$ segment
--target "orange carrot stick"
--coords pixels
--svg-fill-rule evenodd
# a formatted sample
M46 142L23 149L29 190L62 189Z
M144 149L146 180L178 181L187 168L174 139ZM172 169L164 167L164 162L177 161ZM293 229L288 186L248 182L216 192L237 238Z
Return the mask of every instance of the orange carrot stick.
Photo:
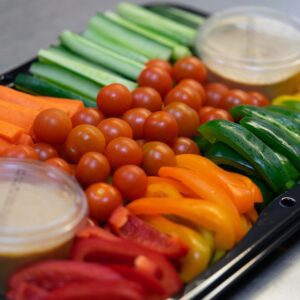
M0 119L0 137L5 139L10 142L13 143L17 142L17 141L24 132L24 129L14 124Z

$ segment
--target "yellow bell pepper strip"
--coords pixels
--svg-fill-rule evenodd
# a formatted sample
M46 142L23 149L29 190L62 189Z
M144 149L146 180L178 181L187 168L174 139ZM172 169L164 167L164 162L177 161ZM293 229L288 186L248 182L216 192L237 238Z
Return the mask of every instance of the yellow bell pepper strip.
M293 101L300 102L300 94L295 94L297 95L285 95L279 96L272 100L272 104L274 105L278 105L282 104L287 101Z
M178 190L178 192L182 195L186 197L195 198L193 197L197 198L198 197L191 189L180 182L177 181L169 178L165 178L156 176L148 176L148 185L154 183L167 183L171 185Z
M148 184L147 189L145 195L145 197L164 197L177 198L181 198L183 197L180 193L173 185L166 182L156 182L158 183L154 183Z
M241 219L247 233L250 229L251 229L252 225L250 221L249 221L245 215L243 215L242 214Z
M176 155L176 163L178 167L186 168L201 174L207 178L207 180L214 181L225 190L230 197L240 213L244 213L251 210L254 206L254 201L257 196L257 201L262 201L263 199L261 194L259 190L250 179L242 175L237 174L230 172L224 170L207 158L198 155L188 154L181 155Z
M177 180L188 186L192 191L198 195L198 197L217 204L222 207L224 211L229 218L233 222L235 231L235 236L237 241L241 239L245 234L245 230L241 222L240 216L236 208L232 202L230 198L224 190L222 186L219 185L217 181L210 180L212 178L207 178L204 173L196 172L187 169L175 167L162 167L159 171L159 176Z
M211 260L210 265L215 263L225 256L226 252L227 251L221 250L215 250L215 251Z
M162 214L179 216L193 223L197 226L210 230L214 232L214 239L216 248L226 250L230 249L235 245L236 237L233 221L223 205L200 199L182 198L148 198L140 198L128 204L127 207L133 214L140 215L157 215Z
M205 238L201 232L198 232L188 227L171 221L164 217L160 216L145 216L141 218L149 224L161 232L178 238L187 244L189 248L189 252L181 260L180 276L182 281L186 283L190 281L196 277L200 273L204 271L207 267L211 258L212 254L212 246ZM212 235L211 233L208 234Z

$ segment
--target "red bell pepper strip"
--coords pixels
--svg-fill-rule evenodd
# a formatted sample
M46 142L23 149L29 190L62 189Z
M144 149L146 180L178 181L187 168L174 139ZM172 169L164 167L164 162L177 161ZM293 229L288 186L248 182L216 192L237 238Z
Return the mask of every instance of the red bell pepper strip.
M138 217L132 214L129 210L124 207L118 207L113 213L108 221L111 229L115 233L120 237L134 241L140 244L161 254L171 258L179 258L187 254L188 250L188 246L177 237L168 235L161 232L152 226L148 224Z
M123 264L133 266L140 270L146 271L150 269L149 273L153 275L153 270L155 270L156 275L167 292L168 296L172 295L180 290L182 286L179 276L174 267L161 255L151 250L132 241L126 240L119 238L114 239L101 238L96 238L80 239L76 241L72 250L72 259L79 261L86 261L104 263L107 265L112 264Z
M16 290L11 290L7 293L6 298L9 300L44 300L48 292L43 289L33 285L24 282L20 284Z

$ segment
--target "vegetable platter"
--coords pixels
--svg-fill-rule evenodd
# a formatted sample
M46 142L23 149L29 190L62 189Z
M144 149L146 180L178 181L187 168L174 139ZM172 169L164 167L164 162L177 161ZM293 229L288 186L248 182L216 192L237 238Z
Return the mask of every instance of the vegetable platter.
M53 259L37 259L33 251L20 266L11 271L7 280L6 295L8 300L95 299L177 299L216 298L299 229L300 129L300 95L278 97L272 101L260 92L231 89L221 82L209 82L206 65L195 55L194 43L198 27L205 23L206 14L176 6L155 5L143 7L121 2L116 12L98 13L91 18L85 31L79 34L66 30L60 34L60 43L39 51L37 58L1 76L0 97L0 150L2 159L41 161L41 165L53 168L74 181L85 192L89 213L72 240L68 254L62 257L50 253ZM0 262L12 259L0 250Z

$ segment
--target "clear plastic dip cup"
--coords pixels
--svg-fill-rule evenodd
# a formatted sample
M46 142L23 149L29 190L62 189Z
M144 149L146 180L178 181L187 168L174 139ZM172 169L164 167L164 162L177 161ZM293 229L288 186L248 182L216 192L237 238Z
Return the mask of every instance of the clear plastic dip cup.
M44 259L58 259L67 257L71 243L76 231L80 227L84 225L87 217L87 203L84 194L82 190L75 180L66 174L47 164L28 161L0 160L0 294L5 291L9 275L18 268L32 262Z
M238 7L217 13L210 18L201 26L199 30L195 47L198 54L203 59L209 70L209 76L212 81L219 81L224 83L233 88L241 88L247 90L254 90L262 92L271 98L275 97L281 94L291 94L297 92L300 88L300 23L297 19L271 9L260 7Z

